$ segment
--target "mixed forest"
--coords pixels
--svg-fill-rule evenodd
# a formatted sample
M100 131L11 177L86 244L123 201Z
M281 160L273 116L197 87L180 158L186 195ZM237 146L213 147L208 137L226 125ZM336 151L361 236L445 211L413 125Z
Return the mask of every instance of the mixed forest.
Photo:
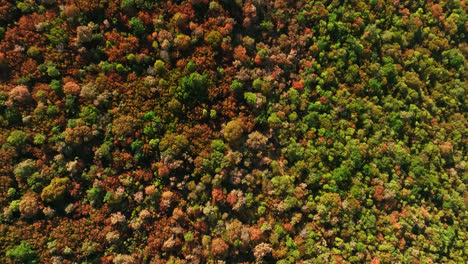
M151 264L344 263L466 263L468 259L468 32L468 3L464 0L428 1L412 0L216 0L157 1L135 0L0 0L0 263L67 263Z

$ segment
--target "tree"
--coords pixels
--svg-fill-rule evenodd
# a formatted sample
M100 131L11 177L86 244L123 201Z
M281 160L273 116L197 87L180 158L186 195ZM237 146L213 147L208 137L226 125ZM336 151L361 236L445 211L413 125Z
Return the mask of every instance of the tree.
M27 218L32 218L38 214L40 208L40 204L36 197L34 195L28 194L23 197L19 204L19 210L22 215L23 216Z
M87 125L85 123L82 119L78 119L73 127L67 127L65 130L65 142L69 144L73 144L77 145L90 142L94 136L93 134L93 130Z
M20 245L8 250L6 253L6 256L12 259L15 259L22 262L23 263L28 264L32 264L37 263L36 256L34 249L30 244L25 242L21 242Z
M177 157L183 153L183 151L187 150L189 143L188 139L183 135L171 133L167 133L161 140L159 144L159 149L163 155L172 155L176 157Z
M63 92L68 95L68 94L73 95L79 95L81 91L81 89L79 85L76 83L71 81L66 83L65 84L63 87Z
M212 240L211 245L211 250L212 254L219 257L224 255L228 249L229 247L229 246L225 241L220 238L216 238Z
M223 37L222 34L217 31L213 30L214 31L210 31L205 37L205 42L209 45L210 45L214 48L216 48L220 46L221 42Z
M69 187L70 181L68 177L62 178L57 177L53 179L52 179L51 183L42 190L41 195L41 199L45 202L55 202L61 200L67 193Z
M96 123L98 121L99 117L98 109L93 105L89 105L82 108L80 113L79 115L86 123L91 125Z
M256 104L257 100L257 98L256 94L250 92L246 92L245 94L244 92L244 98L247 102L248 104L252 106Z
M19 130L14 130L7 139L7 142L11 145L17 148L20 148L26 144L29 138L29 136L26 132Z
M133 34L138 37L140 37L144 34L145 30L144 24L141 21L138 17L132 17L130 21L129 20L129 24L133 31Z
M54 27L50 30L49 34L46 34L46 35L50 42L53 46L57 46L59 44L63 44L67 42L68 40L68 34L62 28Z
M29 102L32 98L28 89L25 85L18 85L10 91L9 96L9 100L13 102L16 102L20 104L24 104Z
M242 135L244 132L244 130L242 122L240 119L234 119L227 123L224 129L224 137L228 142L233 144L241 139Z
M184 76L181 81L181 85L176 93L176 98L181 101L186 103L202 101L205 101L207 97L208 80L207 76L194 72L188 76Z
M77 27L77 36L76 40L79 45L80 45L91 42L93 38L93 27L91 26L81 26Z
M255 132L250 133L246 142L246 145L251 148L255 150L259 150L265 147L268 141L268 138L259 132L257 131L253 131Z

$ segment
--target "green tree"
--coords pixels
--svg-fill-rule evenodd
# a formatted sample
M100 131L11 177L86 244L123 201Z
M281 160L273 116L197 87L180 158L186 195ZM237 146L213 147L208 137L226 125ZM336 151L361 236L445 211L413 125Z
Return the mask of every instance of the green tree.
M66 32L62 29L57 27L53 27L50 31L49 34L46 34L47 39L48 38L52 45L56 46L57 45L61 43L66 43L68 40L68 36Z
M244 92L244 98L248 104L252 106L255 105L257 101L257 97L254 93L250 92L246 92L245 94Z
M138 37L140 37L144 34L145 30L144 24L142 22L138 17L132 17L130 21L129 20L129 24L133 31L133 34Z
M236 94L241 94L241 93L243 89L243 84L237 80L233 80L233 81L230 87L231 87L231 88L235 95Z
M98 120L99 117L98 110L94 105L90 105L82 107L81 111L79 115L87 124L95 124Z
M208 79L205 75L202 75L196 72L195 72L187 76L183 76L180 87L176 94L176 98L181 101L188 103L188 102L201 101L207 97Z
M23 131L19 130L14 130L7 139L7 142L13 146L19 148L23 146L27 141L29 137L27 133Z
M34 249L29 243L22 242L17 246L11 249L7 250L6 255L6 256L10 258L22 262L20 263L30 264L37 263L36 256Z
M215 48L220 46L223 36L217 31L214 30L212 31L206 35L205 40L205 42Z
M70 181L69 178L57 178L59 177L52 179L51 183L43 189L41 195L41 199L46 202L52 202L57 201L61 199L66 195Z

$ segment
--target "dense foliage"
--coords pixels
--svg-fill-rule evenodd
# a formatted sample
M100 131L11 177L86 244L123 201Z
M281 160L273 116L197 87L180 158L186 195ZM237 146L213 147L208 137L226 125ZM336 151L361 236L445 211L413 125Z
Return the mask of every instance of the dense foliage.
M0 263L426 263L465 263L468 259L468 92L467 2L463 0L431 1L390 0L348 1L304 0L188 0L184 1L106 0L99 1L77 0L0 1Z

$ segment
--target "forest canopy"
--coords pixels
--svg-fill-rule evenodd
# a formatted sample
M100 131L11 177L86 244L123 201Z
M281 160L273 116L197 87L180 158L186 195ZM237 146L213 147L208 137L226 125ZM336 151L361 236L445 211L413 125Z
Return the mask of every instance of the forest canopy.
M468 259L468 64L467 1L351 0L174 0L168 1L0 0L0 263L153 263L157 264L208 263L466 263Z

